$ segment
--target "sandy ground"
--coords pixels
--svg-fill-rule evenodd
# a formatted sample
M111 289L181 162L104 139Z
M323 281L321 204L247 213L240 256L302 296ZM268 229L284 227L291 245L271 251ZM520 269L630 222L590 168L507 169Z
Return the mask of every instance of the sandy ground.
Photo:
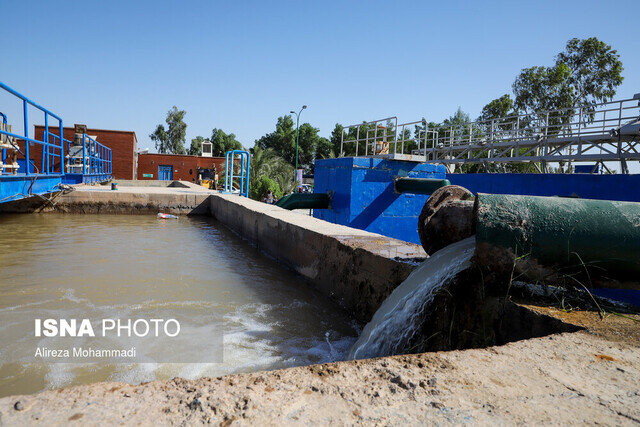
M134 386L120 383L101 383L30 395L0 398L0 421L3 425L64 424L75 422L90 425L104 424L179 425L210 423L222 425L357 424L401 425L470 423L489 424L577 424L638 425L640 421L640 316L623 317L610 315L603 320L595 313L564 313L545 308L536 309L588 328L581 331L521 341L484 349L431 353L301 367L275 371L193 380L177 379Z

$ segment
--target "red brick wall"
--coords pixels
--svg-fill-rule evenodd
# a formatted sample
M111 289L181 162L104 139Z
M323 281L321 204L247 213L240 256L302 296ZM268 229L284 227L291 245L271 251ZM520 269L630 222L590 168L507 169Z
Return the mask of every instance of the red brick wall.
M197 167L208 168L215 166L221 177L224 169L225 157L205 157L185 155L162 154L149 153L138 155L138 179L143 180L158 180L158 169L159 165L171 165L173 169L173 179L186 181L195 182L197 178ZM144 177L145 173L152 177Z
M113 177L119 179L136 179L136 162L137 140L135 132L131 131L101 130L103 129L87 129L87 135L93 136L97 136L96 141L104 145L112 150L113 170ZM40 144L36 144L30 147L30 157L39 168L41 164L41 156L42 150ZM63 130L65 139L73 142L74 134L74 128L65 127ZM45 126L35 125L35 139L42 140ZM49 132L58 136L59 132L57 128L50 127Z

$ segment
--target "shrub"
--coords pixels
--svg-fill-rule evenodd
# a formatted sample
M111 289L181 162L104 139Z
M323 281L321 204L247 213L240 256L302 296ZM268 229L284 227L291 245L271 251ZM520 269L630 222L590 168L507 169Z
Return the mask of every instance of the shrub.
M249 192L250 198L257 200L262 200L270 190L278 199L282 197L282 191L279 186L277 182L268 177L263 175L255 182L251 183Z

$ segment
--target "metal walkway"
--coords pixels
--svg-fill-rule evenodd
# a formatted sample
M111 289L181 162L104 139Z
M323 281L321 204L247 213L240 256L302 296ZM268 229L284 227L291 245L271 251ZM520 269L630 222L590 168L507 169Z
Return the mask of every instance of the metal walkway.
M486 121L477 121L458 126L450 126L445 124L429 125L426 120L398 124L397 116L348 126L343 129L340 156L374 156L447 165L452 173L457 166L468 164L481 164L486 172L505 171L504 165L511 163L524 163L540 172L548 172L548 164L555 163L570 172L572 163L589 162L593 173L601 165L605 171L610 171L605 162L619 162L621 173L629 173L628 161L640 161L640 94L636 94L633 98L597 104L593 106L518 115Z
M22 117L10 118L4 113L0 111L0 146L1 150L0 167L0 204L29 197L53 193L61 190L63 184L72 184L84 182L103 182L111 179L112 167L112 154L110 149L84 134L73 143L64 138L64 128L62 118L43 107L1 82L0 88L12 95L16 101L22 104ZM29 134L29 107L43 113L44 131L40 139ZM12 127L11 122L22 121L22 133Z

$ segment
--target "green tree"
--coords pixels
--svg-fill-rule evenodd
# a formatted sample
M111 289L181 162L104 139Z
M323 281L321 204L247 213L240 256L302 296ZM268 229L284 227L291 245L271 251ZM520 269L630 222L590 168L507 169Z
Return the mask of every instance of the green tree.
M250 194L252 198L258 199L263 196L258 190L254 190L253 187L258 185L262 177L267 177L278 184L279 189L283 192L288 192L292 191L295 185L294 180L294 167L277 155L273 149L262 149L257 143L251 150L250 187Z
M489 121L495 119L502 119L515 114L513 110L514 106L514 102L509 94L506 94L501 97L493 100L483 107L480 115L477 120L480 121Z
M290 115L285 115L277 119L275 131L265 135L256 141L256 145L263 149L271 149L279 156L293 166L296 164L296 134L295 123ZM302 123L299 128L298 166L308 171L313 171L315 158L319 155L323 158L330 156L329 140L318 135L319 129L314 127L308 123Z
M287 162L294 166L295 162L295 124L290 115L287 115L278 117L275 131L265 135L256 141L256 145L263 149L263 150L270 149Z
M163 124L158 125L155 130L150 136L151 140L155 142L155 146L159 153L180 154L186 154L185 148L186 132L187 124L183 121L187 111L179 110L174 105L168 112L165 121L167 125L166 130Z
M242 150L243 148L242 144L237 140L235 134L227 134L221 129L214 128L212 131L212 135L210 139L212 143L212 150L213 156L221 157L225 156L228 151L233 150Z
M197 136L197 137L191 140L191 143L188 154L197 156L201 156L202 154L202 144L205 140L206 141L204 137L200 136Z
M552 67L537 66L523 69L513 84L513 90L515 97L515 105L518 111L525 114L533 114L542 127L547 124L546 114L542 114L537 118L535 114L552 110L565 110L571 108L574 104L573 89L569 84L570 70L565 64L558 64ZM571 117L564 111L562 113L549 116L549 125L558 125L566 121Z
M268 177L263 175L258 178L258 180L250 185L249 197L255 200L262 200L267 194L270 190L278 199L282 197L283 193L278 183L272 179Z
M328 138L320 137L317 142L316 146L315 159L322 159L335 158L336 154L334 150L332 142Z
M568 41L564 51L558 54L554 65L549 67L540 66L523 69L513 84L516 110L523 113L534 114L534 120L532 124L549 125L555 126L556 132L573 118L577 108L581 108L585 119L591 118L594 104L611 100L616 93L616 89L623 81L622 73L623 67L618 54L612 47L594 37L582 40L575 38ZM535 113L560 109L564 111L550 114L548 119L546 113L536 118Z
M582 40L575 38L568 41L564 51L557 55L555 64L564 64L569 68L570 74L567 82L573 90L574 107L579 106L592 105L599 102L605 102L611 100L616 93L616 89L623 81L622 72L624 68L617 52L610 46L594 37Z
M344 128L340 123L336 123L334 128L330 136L330 141L332 148L333 152L336 156L340 156L341 152L342 135Z

